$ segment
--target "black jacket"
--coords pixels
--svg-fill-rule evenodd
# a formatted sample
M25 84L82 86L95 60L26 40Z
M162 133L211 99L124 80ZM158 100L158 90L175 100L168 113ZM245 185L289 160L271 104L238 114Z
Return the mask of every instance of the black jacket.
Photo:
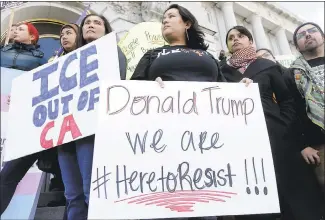
M116 48L118 49L118 54L119 64L120 74L121 80L125 80L126 78L126 74L127 62L126 57L120 48L121 47Z
M273 130L280 135L290 135L287 133L292 127L296 117L295 115L295 111L293 107L293 100L287 87L282 76L282 71L279 66L275 63L271 61L264 59L258 59L249 65L244 74L240 73L237 69L227 64L223 65L222 72L228 82L238 82L244 78L249 78L259 85L261 99L265 116L269 131L269 133L273 135ZM276 98L276 102L272 99L274 94Z
M30 45L19 43L16 43L12 44L8 44L8 45L1 48L1 67L16 69L24 71L29 71L38 67L46 63L48 62L43 58L44 54L43 52L38 49L39 47L38 45L34 45L30 44Z
M157 57L159 53L163 51L163 49L167 49L171 46L166 45L166 46L161 47L151 50L147 51L140 60L131 78L131 80L154 80L156 79L151 79L149 75L148 75L150 67L153 62ZM213 59L217 66L217 68L215 71L215 73L211 73L211 79L210 81L224 82L226 81L220 70L220 67L218 62L212 55L208 53L209 56ZM192 77L191 81L204 81L200 78L201 77L197 75ZM178 79L178 81L189 81L188 77L183 79Z
M288 70L284 73L284 77L286 84L294 98L294 106L297 113L297 120L295 123L294 130L296 137L297 146L300 151L309 146L313 146L318 145L325 144L325 133L322 132L319 126L318 126L311 121L307 115L306 110L306 103L304 97L300 93L297 88L296 82L295 82L293 69L286 69Z

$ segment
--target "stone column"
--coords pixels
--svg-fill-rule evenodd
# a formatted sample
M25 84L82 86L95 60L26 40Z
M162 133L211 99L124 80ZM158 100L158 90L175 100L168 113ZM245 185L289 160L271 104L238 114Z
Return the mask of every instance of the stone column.
M280 27L276 32L276 34L275 34L278 44L278 46L280 50L280 54L283 55L291 55L292 53L287 37L284 29Z
M264 28L263 27L262 20L261 16L257 15L258 14L254 14L252 15L250 20L251 20L253 32L255 44L256 44L256 49L265 48L271 49L269 48L268 47L268 43Z
M233 8L233 2L222 2L224 3L219 3L221 4L221 8L223 15L224 20L225 22L226 30L228 33L228 30L237 25L237 24Z

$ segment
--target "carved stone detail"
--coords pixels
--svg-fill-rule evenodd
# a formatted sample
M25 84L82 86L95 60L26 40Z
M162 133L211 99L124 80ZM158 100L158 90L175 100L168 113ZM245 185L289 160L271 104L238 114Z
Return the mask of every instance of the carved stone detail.
M145 21L161 21L163 16L164 11L166 10L169 4L168 2L143 2L141 3L141 7L142 19Z

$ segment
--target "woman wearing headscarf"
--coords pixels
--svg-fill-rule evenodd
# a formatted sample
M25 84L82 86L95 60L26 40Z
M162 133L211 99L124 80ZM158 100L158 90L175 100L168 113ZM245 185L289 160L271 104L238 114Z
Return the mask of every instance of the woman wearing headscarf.
M74 141L75 146L69 146L65 147L61 146L58 147L58 156L61 169L62 177L65 188L65 195L67 202L67 220L86 220L88 215L89 197L90 193L91 177L92 165L94 146L94 135ZM78 48L98 39L112 32L112 28L106 18L103 15L89 14L82 20L79 31ZM121 79L125 79L126 73L126 58L118 46L117 50L119 59L120 73ZM61 42L64 48L71 44L65 43L67 40L62 35Z
M243 26L235 26L228 31L226 38L227 47L232 55L225 65L221 68L226 79L231 82L239 82L243 77L247 77L258 83L271 146L277 180L282 219L285 220L319 220L321 217L320 209L322 202L321 196L314 190L317 186L317 182L312 172L308 172L300 157L292 151L292 137L291 130L296 118L294 109L293 100L283 78L281 68L275 62L261 58L257 58L256 51L253 45L253 38L251 33ZM271 215L249 215L247 216L238 216L235 220L244 219L256 219L260 220L269 219L277 219ZM276 102L273 98L275 94ZM303 175L299 172L303 171Z

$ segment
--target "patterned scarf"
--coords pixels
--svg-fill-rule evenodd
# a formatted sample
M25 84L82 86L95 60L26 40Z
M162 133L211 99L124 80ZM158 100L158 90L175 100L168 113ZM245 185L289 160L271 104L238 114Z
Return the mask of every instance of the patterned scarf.
M229 58L229 62L233 67L238 68L244 68L245 71L247 67L251 62L252 62L256 60L256 50L254 47L250 46L245 48L244 48L233 53L230 59Z

